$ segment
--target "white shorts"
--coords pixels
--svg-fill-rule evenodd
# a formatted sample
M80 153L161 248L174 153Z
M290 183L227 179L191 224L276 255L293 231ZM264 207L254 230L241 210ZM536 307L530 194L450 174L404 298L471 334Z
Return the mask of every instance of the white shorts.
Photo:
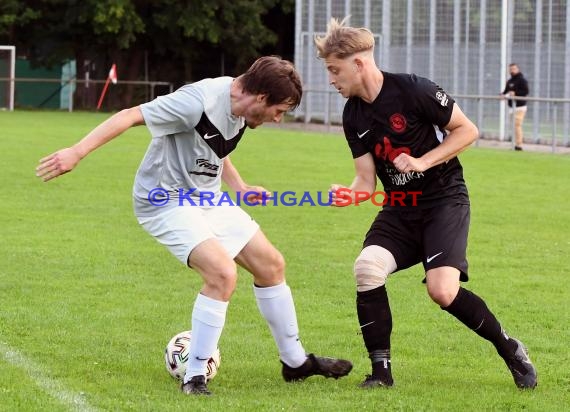
M200 243L211 238L216 238L226 250L232 259L243 249L260 227L244 210L237 206L223 205L209 208L203 208L192 206L183 206L164 209L156 208L157 214L153 216L137 216L138 222L145 230L162 244L184 264L188 265L188 258L192 250Z

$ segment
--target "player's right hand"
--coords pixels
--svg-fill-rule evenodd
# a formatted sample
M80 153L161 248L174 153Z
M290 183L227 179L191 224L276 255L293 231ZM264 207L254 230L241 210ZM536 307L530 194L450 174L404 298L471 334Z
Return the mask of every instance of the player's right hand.
M344 185L338 184L332 184L329 189L329 194L331 202L331 206L335 207L339 207L346 206L347 197L347 193L352 191ZM344 189L342 193L338 192L339 189Z
M73 170L74 168L81 159L81 157L75 148L64 148L50 155L40 159L39 164L36 169L36 175L45 182Z

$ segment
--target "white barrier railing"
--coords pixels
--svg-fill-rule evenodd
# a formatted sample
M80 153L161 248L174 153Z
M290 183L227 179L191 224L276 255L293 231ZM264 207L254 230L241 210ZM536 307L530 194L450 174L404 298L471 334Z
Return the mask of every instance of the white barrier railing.
M528 111L523 126L525 136L525 142L539 144L551 144L554 152L557 145L570 147L570 98L547 98L526 96L524 97L513 97L512 100L527 100ZM501 95L466 95L450 93L466 114L478 127L482 138L494 139L502 141L511 140L509 134L514 137L514 111L505 110L508 101ZM327 90L306 88L304 92L304 102L319 100L320 104L307 105L302 103L295 111L295 117L302 120L306 123L313 122L323 123L328 126L342 123L342 111L345 100L334 90ZM500 113L508 113L502 117ZM503 110L498 109L503 105Z

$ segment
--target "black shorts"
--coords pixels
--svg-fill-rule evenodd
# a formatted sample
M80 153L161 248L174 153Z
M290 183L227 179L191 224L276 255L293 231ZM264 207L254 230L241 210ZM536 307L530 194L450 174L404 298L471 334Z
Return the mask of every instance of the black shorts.
M364 246L377 245L389 250L394 256L398 270L406 269L422 261L425 270L446 266L457 268L461 272L460 281L468 281L468 265L466 257L467 242L470 218L470 205L454 203L440 205L432 208L401 211L391 209L387 210L381 210L372 224L364 240Z

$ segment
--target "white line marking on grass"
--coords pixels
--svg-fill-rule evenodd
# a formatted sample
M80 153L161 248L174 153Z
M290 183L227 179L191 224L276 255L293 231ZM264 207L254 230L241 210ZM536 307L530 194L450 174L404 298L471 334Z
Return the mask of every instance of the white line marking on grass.
M19 352L0 342L0 351L1 355L7 362L20 369L24 370L36 385L58 401L74 410L89 412L98 410L87 403L82 394L73 393L65 389L63 385L55 379L47 377L47 373L39 368L37 363L27 358Z

